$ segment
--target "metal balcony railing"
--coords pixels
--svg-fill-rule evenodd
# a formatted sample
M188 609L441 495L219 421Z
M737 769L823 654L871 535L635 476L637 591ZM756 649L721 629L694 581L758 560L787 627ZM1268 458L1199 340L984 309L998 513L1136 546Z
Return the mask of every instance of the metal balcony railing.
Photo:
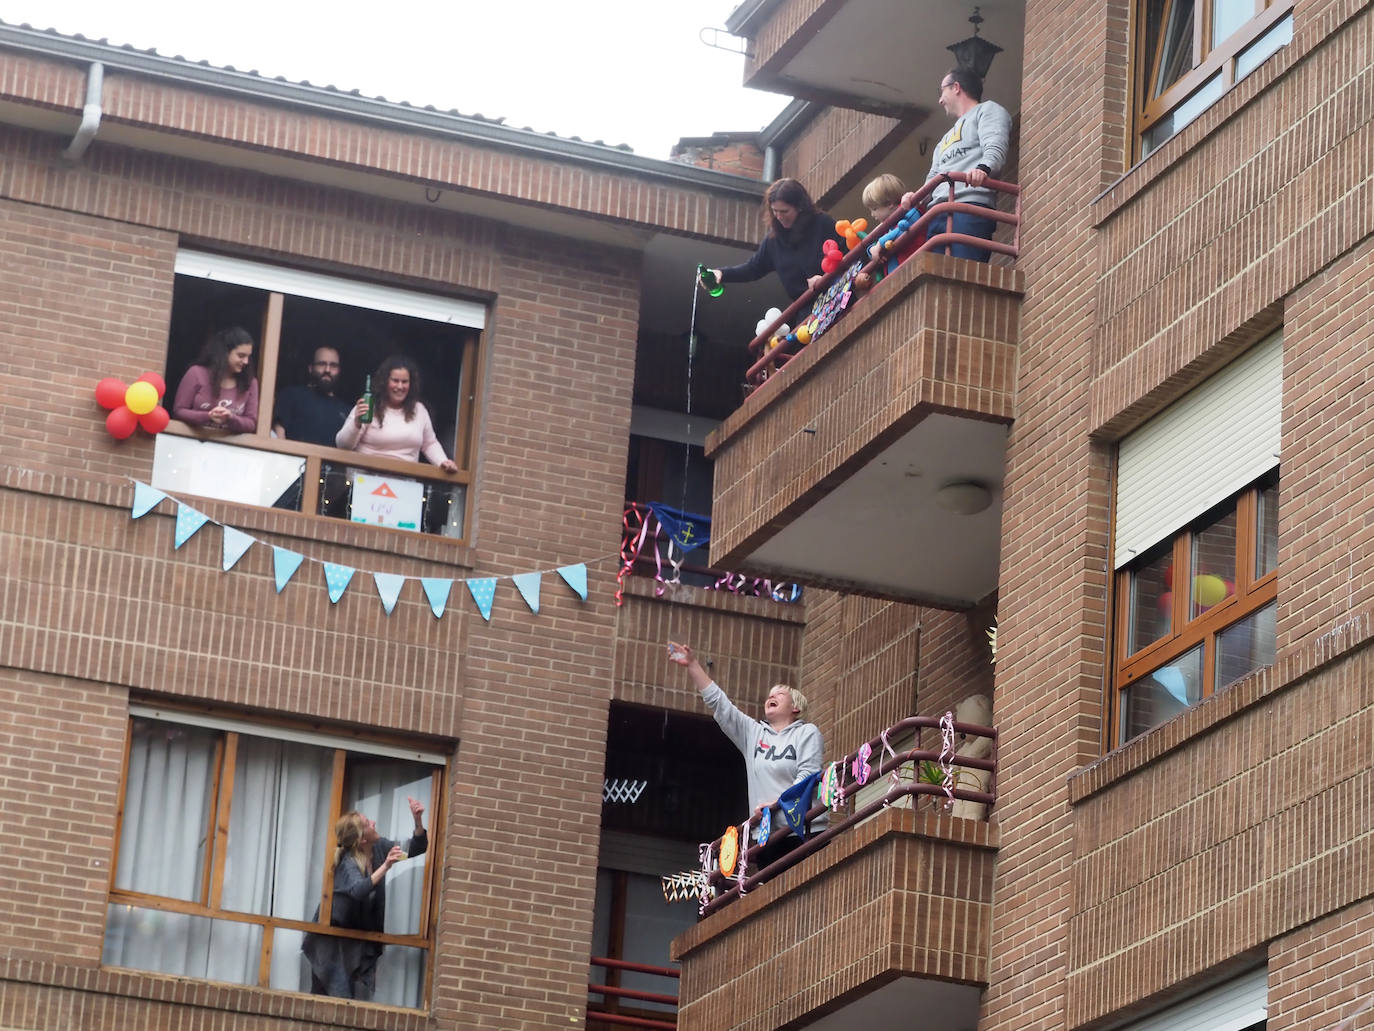
M600 1023L662 1031L673 1031L676 1027L676 1009L678 1002L676 983L680 976L679 969L631 962L623 960L593 956L590 963L607 971L607 983L599 984L590 980L588 985L587 1024L592 1025ZM651 975L672 980L673 994L622 988L618 984L618 974L622 971ZM644 1002L673 1007L671 1011L659 1009L621 1009L620 1000ZM594 996L601 996L599 1002Z
M670 529L664 525L649 505L628 501L624 509L621 551L621 568L617 577L617 605L622 603L624 578L629 575L652 576L656 582L655 593L661 597L668 587L685 583L707 590L723 591L742 596L766 598L785 603L798 602L802 596L802 589L798 584L712 569L689 561L688 556L705 556L705 545L685 552ZM709 518L696 516L691 519L706 526L709 535Z
M775 802L767 812L770 829L766 843L754 843L762 818L755 815L738 827L738 864L732 873L721 872L721 850L725 835L701 846L702 858L700 908L703 915L713 912L807 858L877 812L906 798L931 796L951 808L956 800L984 805L983 819L996 803L997 729L954 721L952 712L940 717L913 716L902 720L839 761L829 765L806 817L808 824L830 808L834 822L824 830L807 836L793 849L764 867L755 869L758 857L767 845L793 835ZM888 743L914 733L918 742L921 730L939 730L943 746L938 752L914 747L898 751ZM967 748L967 740L977 738L991 741L986 757L958 754L961 736ZM887 790L856 807L855 798L868 784L877 785L883 777L890 780ZM837 795L830 804L821 800L829 789Z
M846 254L838 267L805 293L749 343L749 353L754 360L746 376L749 387L757 387L852 310L855 299L864 296L864 275L872 282L893 255L902 253L912 242L925 238L913 253L921 253L955 244L966 244L1014 258L1018 256L1021 213L1021 193L1019 185L988 179L983 186L1014 198L1013 210L1008 212L955 201L937 201L927 206L927 201L950 182L967 182L967 173L952 172L928 181L919 189L906 195L898 209ZM1013 227L1011 243L986 239L953 232L952 216L957 213L971 214ZM905 219L915 209L920 216L908 223L909 228L893 240L889 249L877 258L869 259L871 246ZM847 302L817 305L835 285L848 278L853 293ZM800 340L795 330L776 344L775 337L783 324L796 327L810 323L820 328L817 332L808 331L806 341ZM812 308L822 308L820 315Z

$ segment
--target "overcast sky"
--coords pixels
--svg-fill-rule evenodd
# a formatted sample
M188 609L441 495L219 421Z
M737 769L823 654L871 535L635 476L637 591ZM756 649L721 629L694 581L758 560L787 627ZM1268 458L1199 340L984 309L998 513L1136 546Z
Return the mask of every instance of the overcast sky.
M289 0L240 0L231 4L188 4L181 0L0 0L0 21L55 30L262 73L490 117L505 117L507 124L630 146L641 155L664 158L678 137L761 129L787 102L783 96L741 88L743 57L703 45L700 29L720 27L739 0L517 0L366 3L349 0L330 5ZM721 33L722 44L740 43Z

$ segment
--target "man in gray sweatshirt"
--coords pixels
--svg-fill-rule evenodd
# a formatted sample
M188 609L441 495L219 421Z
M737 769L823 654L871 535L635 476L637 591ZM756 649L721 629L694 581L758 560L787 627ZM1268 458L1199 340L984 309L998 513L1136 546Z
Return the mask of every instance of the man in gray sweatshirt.
M671 661L685 667L721 729L745 757L749 804L754 815L776 802L784 790L822 769L823 741L820 731L812 724L804 721L805 699L800 692L786 685L775 685L764 702L764 720L755 720L740 711L702 667L690 647L669 641L668 652ZM827 814L822 813L812 824L813 829L825 826ZM790 846L799 843L794 835L783 840ZM788 849L772 850L770 861ZM775 819L774 827L782 826L782 819Z
M996 208L997 193L983 185L990 178L995 178L1005 165L1010 144L1011 118L1007 110L993 101L982 101L982 80L968 69L955 69L945 73L940 83L939 104L956 122L936 146L928 181L953 171L968 173L968 183L948 183L935 188L928 203L954 200L989 208ZM953 217L953 232L991 239L997 224L993 219L957 212ZM954 244L936 251L983 262L990 259L990 251L964 244ZM931 236L947 231L945 216L938 216L927 231Z

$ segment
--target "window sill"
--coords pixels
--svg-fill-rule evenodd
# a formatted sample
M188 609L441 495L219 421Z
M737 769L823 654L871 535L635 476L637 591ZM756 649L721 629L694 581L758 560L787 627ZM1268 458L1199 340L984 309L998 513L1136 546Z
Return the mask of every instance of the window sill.
M1365 609L1320 636L1280 652L1274 665L1260 669L1225 687L1203 701L1114 750L1068 777L1070 804L1075 805L1115 785L1158 760L1200 738L1242 712L1294 686L1325 667L1374 642L1374 609Z
M65 992L76 992L121 998L146 1003L147 1013L173 1005L234 1014L252 1014L329 1027L362 1028L384 1031L422 1031L429 1026L428 1012L346 1000L329 1000L309 995L122 969L57 962L46 956L15 954L0 958L0 982L35 985Z

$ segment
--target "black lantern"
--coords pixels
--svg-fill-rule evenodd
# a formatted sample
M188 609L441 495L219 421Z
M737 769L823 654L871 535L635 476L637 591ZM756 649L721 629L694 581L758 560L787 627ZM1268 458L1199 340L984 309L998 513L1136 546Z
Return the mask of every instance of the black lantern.
M955 55L957 67L970 71L981 79L985 79L995 55L1001 52L1002 48L978 36L980 25L984 21L979 12L979 8L975 7L974 12L968 20L973 24L973 35L946 48Z

